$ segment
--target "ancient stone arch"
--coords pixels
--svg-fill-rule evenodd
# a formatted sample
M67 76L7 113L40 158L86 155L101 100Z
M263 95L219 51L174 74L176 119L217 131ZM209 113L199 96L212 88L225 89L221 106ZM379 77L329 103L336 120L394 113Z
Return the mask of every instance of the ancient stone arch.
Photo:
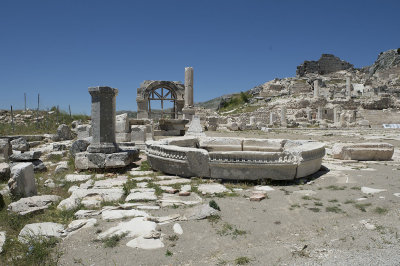
M168 114L172 118L181 118L185 100L184 101L185 88L183 84L179 82L173 81L159 81L145 80L137 90L137 96L136 100L138 109L137 110L137 119L145 119L152 118L152 112L151 105L152 101L160 101L161 105L161 110L162 114ZM172 111L164 110L164 101L173 102L173 107Z

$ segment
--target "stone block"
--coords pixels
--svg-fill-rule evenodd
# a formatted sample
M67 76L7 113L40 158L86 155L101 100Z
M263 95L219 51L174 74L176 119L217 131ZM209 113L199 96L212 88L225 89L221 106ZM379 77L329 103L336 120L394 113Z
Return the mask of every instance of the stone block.
M29 150L29 145L27 141L23 138L18 138L11 141L10 140L11 147L12 145L12 150L14 150L24 152Z
M115 132L118 133L128 133L129 131L129 121L128 114L126 113L119 115L116 116L116 123Z
M60 140L72 140L74 137L74 135L72 131L67 125L63 124L57 128L57 135Z
M8 163L0 163L0 181L7 181L10 177L10 167Z
M244 139L243 142L243 151L254 151L273 152L281 151L283 150L284 140L275 139Z
M73 142L70 149L70 153L73 157L77 153L86 151L88 146L90 145L90 142L91 138L88 138L84 139L79 139Z
M8 185L10 189L10 193L15 197L28 197L33 196L37 194L37 190L34 175L34 169L32 163L20 163L12 167L11 172L11 177L9 181L8 180Z
M14 153L8 158L12 161L20 162L31 161L39 159L42 153L41 151L26 151L28 152L18 153Z
M4 161L8 161L9 160L9 156L13 153L12 152L11 146L8 139L0 139L0 162Z
M394 152L394 146L388 143L357 143L355 144L350 143L346 144L335 144L332 149L332 154L334 159L348 160L371 161L384 161L391 160Z
M137 159L139 155L139 150L134 148L130 148L132 149L119 152L109 154L101 153L92 153L86 152L76 153L75 158L75 167L80 170L94 169L105 168L119 168L127 166Z
M92 126L90 125L78 125L77 128L77 138L80 139L84 139L92 136Z
M136 126L131 126L131 141L136 143L136 142L140 143L144 143L146 140L146 133L147 127L144 125L138 125Z
M131 140L131 133L116 133L116 141L117 143L122 142L130 142Z

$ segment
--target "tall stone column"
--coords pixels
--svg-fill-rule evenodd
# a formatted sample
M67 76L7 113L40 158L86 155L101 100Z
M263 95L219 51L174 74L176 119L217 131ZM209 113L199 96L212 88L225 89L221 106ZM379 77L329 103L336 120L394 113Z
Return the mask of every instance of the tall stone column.
M281 126L283 127L287 127L286 112L287 111L285 106L282 106L281 111Z
M306 112L307 116L307 120L309 121L313 120L312 119L311 109L307 108Z
M339 123L339 109L338 107L334 107L334 122L335 124Z
M323 115L323 110L322 106L318 106L317 115L317 120L322 120L323 118L322 119Z
M193 68L191 67L186 67L185 70L185 107L193 107Z
M349 76L347 77L346 78L346 97L347 99L351 99L351 77Z
M314 80L314 97L315 99L319 97L319 82L318 80Z
M270 115L269 124L272 125L274 124L275 116L273 112L271 110Z
M119 149L116 144L115 132L116 110L116 97L118 93L118 89L113 88L109 87L90 87L89 92L92 98L91 112L92 126L92 131L93 137L92 141L87 150L88 152L93 153L111 153L115 152Z

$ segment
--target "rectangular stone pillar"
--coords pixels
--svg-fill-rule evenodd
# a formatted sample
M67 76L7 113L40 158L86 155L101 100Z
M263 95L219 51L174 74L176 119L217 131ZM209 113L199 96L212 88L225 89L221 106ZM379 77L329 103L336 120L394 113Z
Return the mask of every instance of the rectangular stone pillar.
M347 99L351 99L351 77L346 77L346 97Z
M186 67L185 70L185 107L193 107L193 68L191 67Z
M92 98L92 108L91 112L92 126L92 133L93 137L92 142L88 147L87 151L91 153L111 153L115 152L119 149L116 144L115 132L116 112L116 97L118 93L118 89L113 88L109 87L99 87L90 87L89 92Z
M318 98L319 96L319 82L318 80L314 80L314 98Z
M334 107L334 121L332 121L336 124L340 123L339 122L339 109L338 107Z
M317 115L317 120L322 120L323 118L323 108L320 106L318 106Z
M310 121L312 120L311 111L311 109L307 109L306 111L307 115L307 120Z

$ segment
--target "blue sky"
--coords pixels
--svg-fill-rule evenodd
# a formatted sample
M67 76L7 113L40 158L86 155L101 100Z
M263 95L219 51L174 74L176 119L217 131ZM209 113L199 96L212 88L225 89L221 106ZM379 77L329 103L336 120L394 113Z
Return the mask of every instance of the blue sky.
M136 110L136 90L143 80L184 80L184 66L194 66L194 101L204 101L224 94L246 90L277 77L283 78L295 75L296 66L306 60L317 60L322 53L332 53L358 67L369 65L375 61L379 52L400 47L400 1L349 1L313 1L285 0L279 1L237 0L203 0L199 1L181 0L112 1L90 0L38 1L0 0L0 109L23 108L23 94L27 93L29 107L35 107L39 92L43 109L58 105L65 110L71 105L72 112L90 114L90 97L87 90L89 86L105 85L118 88L117 110Z

